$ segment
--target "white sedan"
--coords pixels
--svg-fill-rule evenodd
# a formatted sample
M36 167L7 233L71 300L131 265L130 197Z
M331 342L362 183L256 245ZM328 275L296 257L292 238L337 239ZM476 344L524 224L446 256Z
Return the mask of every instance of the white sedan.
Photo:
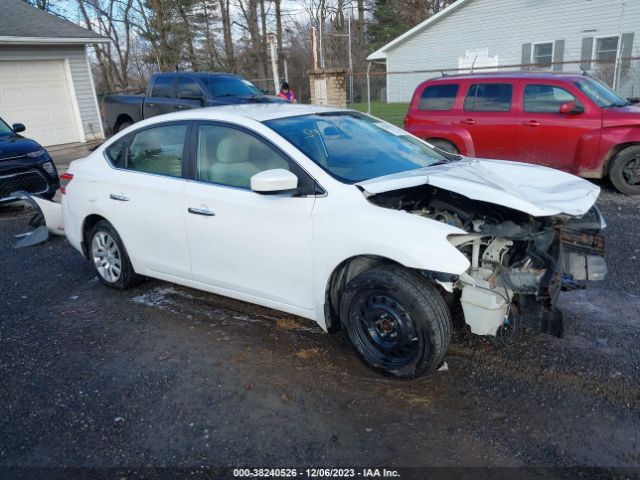
M358 355L372 368L400 377L412 377L439 367L451 340L452 312L459 312L475 335L502 335L517 318L561 336L563 319L553 305L561 289L576 288L582 280L601 280L606 273L600 229L605 225L594 204L600 190L585 180L549 168L513 162L471 159L445 153L381 120L350 110L297 105L274 104L208 108L154 117L126 129L83 159L73 162L63 181L62 209L38 198L50 229L64 232L71 244L92 262L102 283L122 290L151 277L239 299L312 319L328 332L344 330Z

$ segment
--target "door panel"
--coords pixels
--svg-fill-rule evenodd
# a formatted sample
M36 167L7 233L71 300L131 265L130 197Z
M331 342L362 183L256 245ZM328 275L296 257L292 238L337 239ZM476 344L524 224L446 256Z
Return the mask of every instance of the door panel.
M192 264L192 280L305 309L313 309L311 240L314 197L296 196L290 193L261 195L249 190L250 177L261 171L277 168L289 169L300 176L291 161L262 140L246 132L228 126L203 124L198 127L194 147L196 180L187 183L183 209Z
M513 159L515 140L515 131L516 115L514 111L513 99L514 85L510 83L488 81L481 83L470 84L459 119L459 125L468 131L472 138L476 157L502 159Z
M538 164L577 173L576 157L580 150L581 139L591 131L599 130L601 123L600 113L589 109L589 105L581 101L574 91L566 84L541 83L537 81L524 83L522 109L519 113L516 129L516 153L514 159L524 162ZM559 109L564 102L576 102L577 106L587 109L583 113L571 114L560 114Z
M163 75L155 78L150 96L145 98L143 104L143 118L149 118L153 116L169 113L173 111L176 98L176 84L177 78L173 76L167 76Z

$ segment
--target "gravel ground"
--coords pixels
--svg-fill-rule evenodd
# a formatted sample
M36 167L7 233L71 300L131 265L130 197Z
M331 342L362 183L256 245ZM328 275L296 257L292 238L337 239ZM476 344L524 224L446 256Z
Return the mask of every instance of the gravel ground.
M12 250L13 235L25 231L28 213L17 205L0 208L0 466L63 467L214 466L365 466L410 467L436 466L565 467L640 468L640 288L639 199L625 198L605 187L599 203L607 221L609 280L589 286L587 290L562 294L561 306L565 312L565 339L556 339L521 327L508 347L459 331L446 359L448 369L413 381L399 381L376 375L358 361L341 335L329 336L304 319L157 281L149 281L136 289L122 293L101 286L88 263L60 237L32 249Z

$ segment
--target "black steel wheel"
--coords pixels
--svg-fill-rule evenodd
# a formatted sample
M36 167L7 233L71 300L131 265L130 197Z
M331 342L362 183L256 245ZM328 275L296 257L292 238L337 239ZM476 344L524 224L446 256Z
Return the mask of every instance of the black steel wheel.
M622 193L628 195L640 195L640 146L634 146L622 150L614 159L609 172L610 179L615 188Z
M416 273L398 266L383 266L366 271L357 276L348 284L341 302L341 319L350 342L361 358L372 368L402 378L410 378L434 369L441 363L448 348L451 336L451 321L447 306L439 292L425 279Z

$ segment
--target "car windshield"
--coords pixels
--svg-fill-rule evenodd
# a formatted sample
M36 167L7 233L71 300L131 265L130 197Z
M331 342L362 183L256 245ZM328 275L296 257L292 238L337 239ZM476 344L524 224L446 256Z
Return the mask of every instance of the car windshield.
M13 130L0 118L0 137L9 136L14 134Z
M587 78L575 82L577 87L599 106L605 108L626 106L627 102L616 94L614 91L604 84L596 80Z
M237 77L225 76L212 76L203 78L203 81L212 95L216 97L231 96L262 96L263 94L260 90L248 81Z
M372 117L354 112L338 112L334 113L306 115L265 121L264 123L298 148L323 169L339 180L349 184L392 174L430 166L449 161L423 142L397 127Z

